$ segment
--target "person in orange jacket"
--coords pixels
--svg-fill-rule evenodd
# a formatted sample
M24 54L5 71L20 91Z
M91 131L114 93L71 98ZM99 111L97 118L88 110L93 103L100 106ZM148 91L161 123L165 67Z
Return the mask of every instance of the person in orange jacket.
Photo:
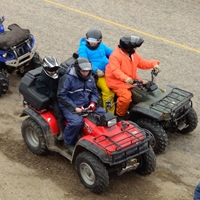
M106 82L109 88L112 89L117 96L116 112L117 116L121 119L125 118L127 111L132 100L132 95L130 90L133 86L133 80L136 79L142 80L137 74L137 68L144 70L153 68L159 72L161 67L159 66L160 62L157 60L146 60L141 57L135 50L142 45L144 41L141 37L133 36L125 36L120 39L119 44L109 58L109 62L106 68L105 74L106 78Z

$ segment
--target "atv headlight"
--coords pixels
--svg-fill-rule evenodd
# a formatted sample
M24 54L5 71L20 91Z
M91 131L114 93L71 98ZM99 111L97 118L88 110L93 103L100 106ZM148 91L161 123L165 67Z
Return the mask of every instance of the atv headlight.
M111 120L110 119L107 123L107 126L110 127L116 124L117 124L117 119L115 118Z
M4 58L8 57L7 56L7 53L3 53L2 56Z
M111 113L107 112L109 113L105 113L102 117L101 115L101 125L105 126L110 127L116 124L117 122L117 117Z

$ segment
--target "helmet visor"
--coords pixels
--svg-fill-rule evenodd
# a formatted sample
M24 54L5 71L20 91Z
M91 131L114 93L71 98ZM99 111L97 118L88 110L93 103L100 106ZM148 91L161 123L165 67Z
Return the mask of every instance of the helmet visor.
M87 40L87 42L92 43L93 43L97 44L101 41L96 39L97 38L91 38L90 36Z
M83 71L88 71L92 70L92 68L91 63L79 63L80 70Z
M59 68L59 66L55 66L53 67L45 67L46 70L50 72L56 72Z

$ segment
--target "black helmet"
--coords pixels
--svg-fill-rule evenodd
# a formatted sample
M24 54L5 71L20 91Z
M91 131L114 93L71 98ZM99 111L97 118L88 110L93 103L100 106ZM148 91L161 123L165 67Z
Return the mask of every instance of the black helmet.
M90 78L90 77L92 73L92 65L90 61L88 59L79 57L80 58L77 58L74 64L75 69L77 76L81 79L79 80L86 81ZM83 76L81 72L79 71L89 71L89 74L87 76Z
M52 78L54 79L58 78L57 69L58 71L59 67L57 60L54 56L46 56L43 60L42 66L43 66L44 71L46 74L47 75ZM51 73L54 72L56 73Z
M125 36L121 38L120 37L119 45L122 50L127 52L129 53L133 52L131 53L134 53L134 50L133 49L141 46L144 41L141 37L133 36Z
M93 50L94 49L98 48L98 47L102 40L102 34L100 30L98 29L90 29L86 34L86 42L88 47ZM99 43L95 46L91 46L90 43L91 42L95 42Z

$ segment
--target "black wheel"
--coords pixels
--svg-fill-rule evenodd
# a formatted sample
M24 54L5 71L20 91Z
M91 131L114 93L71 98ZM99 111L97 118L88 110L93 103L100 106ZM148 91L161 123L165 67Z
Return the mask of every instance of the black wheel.
M25 73L29 71L37 68L42 66L42 60L40 56L39 57L39 53L35 52L34 56L33 57L29 63L29 64L25 66L25 65L19 67L17 72L17 76L18 75L21 77L23 77Z
M143 118L144 119L139 119L136 123L142 128L149 130L152 134L152 136L151 145L153 149L156 154L163 152L166 148L168 141L168 137L165 131L162 126L158 123L151 119Z
M148 175L152 173L155 169L156 165L156 156L151 146L149 150L149 151L146 152L140 156L138 160L140 164L139 165L137 169L136 168L136 172L142 175Z
M198 121L198 117L194 109L192 107L185 117L184 123L186 124L186 128L183 129L178 131L179 132L183 134L187 134L191 132L197 127Z
M103 163L94 155L88 152L83 152L79 154L76 159L75 164L78 174L79 177L84 186L92 191L93 193L100 194L108 187L109 183L109 178L107 170Z
M30 118L25 119L22 124L21 128L22 134L22 136L26 145L27 145L30 150L31 151L36 154L41 155L47 154L49 152L46 146L45 139L43 132L41 128L33 119L29 117Z
M9 80L5 73L2 71L0 71L0 97L2 94L6 94L7 90L8 92L9 84Z

